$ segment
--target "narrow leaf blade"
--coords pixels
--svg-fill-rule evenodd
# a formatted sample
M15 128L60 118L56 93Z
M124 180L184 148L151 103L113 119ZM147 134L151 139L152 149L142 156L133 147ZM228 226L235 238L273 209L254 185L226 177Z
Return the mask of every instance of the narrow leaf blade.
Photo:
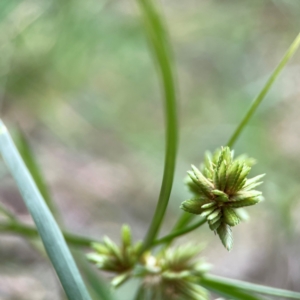
M54 267L64 289L67 295L70 300L89 300L91 299L83 282L79 272L62 234L59 228L28 170L10 136L4 124L0 120L0 151L5 162L15 180L24 200L25 203L36 225L48 255Z

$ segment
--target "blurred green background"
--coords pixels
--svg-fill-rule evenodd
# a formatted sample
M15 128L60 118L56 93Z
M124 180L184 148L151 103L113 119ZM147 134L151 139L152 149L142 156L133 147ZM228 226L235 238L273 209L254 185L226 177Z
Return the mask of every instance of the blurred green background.
M0 102L1 116L11 130L18 127L25 132L47 181L53 197L62 213L67 229L101 239L105 234L118 241L120 226L124 223L131 225L136 239L142 239L152 217L158 196L162 177L164 153L164 125L161 88L135 1L115 0L49 0L0 0ZM162 234L171 229L180 213L179 204L190 196L182 182L191 164L200 164L204 152L225 144L252 101L299 31L300 25L300 0L227 0L183 1L167 0L162 3L174 50L174 56L177 70L180 124L180 142L174 186ZM266 199L262 204L247 209L252 219L233 229L235 241L234 249L228 254L218 239L205 226L177 241L205 242L207 246L202 254L214 265L213 273L300 292L300 198L300 117L300 52L298 52L285 69L235 146L236 154L246 153L258 160L251 175L267 173L262 188ZM59 284L49 263L25 239L7 234L0 234L0 300L63 299ZM26 222L32 223L14 183L1 162L0 201Z

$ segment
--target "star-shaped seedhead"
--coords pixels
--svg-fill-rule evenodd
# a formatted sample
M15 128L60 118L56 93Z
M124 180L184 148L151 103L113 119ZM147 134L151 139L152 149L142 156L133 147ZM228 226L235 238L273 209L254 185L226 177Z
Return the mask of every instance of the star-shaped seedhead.
M122 228L122 242L120 246L117 245L108 238L104 238L103 243L95 243L91 245L95 251L86 256L95 266L104 271L114 272L115 276L111 281L112 287L117 287L131 277L141 278L141 284L139 290L139 300L151 299L162 300L168 299L171 300L181 300L185 299L198 300L209 300L208 293L203 287L199 286L199 282L204 273L211 268L203 259L196 259L203 247L189 244L172 249L168 248L164 251L160 251L157 255L153 255L149 252L145 252L140 256L141 247L141 243L132 244L130 228L125 225Z
M128 225L123 225L121 232L121 237L122 241L120 246L116 245L113 241L106 237L103 239L103 243L93 243L92 248L96 251L88 254L87 255L88 260L95 264L98 268L104 271L108 271L113 272L118 274L111 282L113 286L118 286L123 282L130 277L130 274L138 259L138 254L141 248L142 243L140 242L132 244L131 231Z
M261 192L253 189L262 183L260 180L265 174L260 175L248 180L247 177L255 160L242 156L234 159L234 153L227 147L223 147L212 155L207 151L204 162L199 169L192 165L192 171L188 171L189 177L186 182L195 197L185 201L181 204L181 208L187 212L205 217L211 230L217 232L224 246L229 250L232 248L233 242L231 227L236 226L242 219L239 213L236 209L242 207L254 205L263 199Z
M136 276L143 277L143 282L140 288L139 297L138 299L152 299L163 300L167 299L172 300L186 299L197 300L208 300L209 296L208 291L199 285L199 280L204 273L210 269L210 265L206 264L203 259L197 259L198 254L203 249L201 247L189 244L172 249L169 248L156 256L152 256L149 252L144 258L144 264L139 266L136 270Z

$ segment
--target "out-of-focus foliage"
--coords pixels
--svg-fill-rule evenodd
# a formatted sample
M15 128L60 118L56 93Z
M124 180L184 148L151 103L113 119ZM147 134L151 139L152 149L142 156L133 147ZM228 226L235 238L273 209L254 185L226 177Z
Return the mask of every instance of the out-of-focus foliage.
M28 0L0 0L0 101L1 115L9 124L18 124L28 136L55 200L62 212L68 226L82 233L88 233L100 239L105 234L118 237L120 224L129 223L137 240L142 238L153 212L159 191L163 166L164 128L161 105L161 93L137 9L132 1ZM212 150L226 142L247 108L300 29L300 2L296 0L199 1L191 0L183 1L165 0L162 4L175 52L179 85L180 145L175 182L165 227L171 227L180 211L179 204L190 196L182 182L190 163L200 161L205 150ZM205 253L214 265L214 272L225 275L290 289L299 289L299 246L296 241L300 231L298 214L300 208L299 193L300 170L299 166L300 140L298 132L300 104L299 100L300 56L298 52L289 64L235 147L235 154L246 153L258 160L250 175L267 173L267 180L262 188L266 201L257 207L251 208L251 226L245 222L236 229L235 247L229 255L207 230L203 229L185 238L207 242ZM24 299L24 290L32 289L31 299L59 299L59 287L49 270L41 272L44 266L38 255L20 240L1 235L0 259L0 299ZM13 186L1 167L0 199L27 221L28 216Z

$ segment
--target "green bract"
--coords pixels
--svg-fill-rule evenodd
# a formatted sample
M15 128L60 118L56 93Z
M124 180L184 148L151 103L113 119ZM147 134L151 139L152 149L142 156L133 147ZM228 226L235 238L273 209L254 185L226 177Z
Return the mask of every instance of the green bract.
M260 180L265 174L257 176L251 179L246 179L254 162L254 160L245 156L241 156L235 159L233 151L230 151L229 147L223 147L212 155L210 152L206 152L204 163L200 166L200 170L192 165L192 171L188 171L189 176L186 182L188 186L195 196L194 198L185 201L181 204L181 208L187 212L205 217L211 230L217 232L224 246L229 250L232 248L233 242L231 227L236 225L242 220L235 208L253 205L263 200L262 193L253 189L262 183Z

